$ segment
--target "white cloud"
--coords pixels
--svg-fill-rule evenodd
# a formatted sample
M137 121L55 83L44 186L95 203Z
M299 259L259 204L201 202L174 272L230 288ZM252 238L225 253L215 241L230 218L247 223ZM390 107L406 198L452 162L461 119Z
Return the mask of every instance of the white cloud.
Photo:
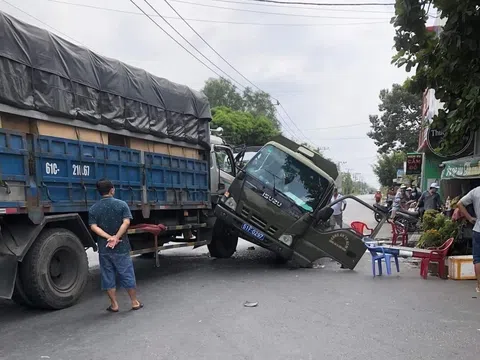
M211 8L175 2L170 3L186 18L226 21L295 24L331 24L325 26L305 27L232 25L190 21L191 25L221 54L253 82L279 99L302 132L320 146L329 146L327 155L339 161L347 161L345 167L362 174L367 181L373 185L377 183L371 168L376 152L375 144L365 135L368 130L368 115L377 112L379 90L397 82L402 82L407 76L403 69L397 69L390 64L394 31L388 20L393 14L392 8L348 8L349 11L285 9L275 6L259 6L214 2L210 0L189 0L209 5L314 16L337 17L333 18L317 18L278 16ZM207 78L214 75L184 51L144 16L117 13L61 4L45 0L8 0L20 8L103 55L115 58L145 69L161 77L199 89ZM181 21L168 19L187 39L219 66L243 84L249 85L223 62ZM113 8L126 11L139 11L127 0L62 0L100 7ZM27 22L43 27L44 25L0 1L0 9ZM149 0L163 16L176 16L162 0ZM136 0L150 15L154 12L141 0ZM158 16L156 21L169 32L174 33ZM366 23L385 21L381 24L349 25L354 22ZM338 127L362 122L366 124L353 127ZM363 12L392 10L389 14ZM311 130L317 127L337 127L327 130ZM174 35L187 48L185 41ZM338 19L338 17L350 17L356 19ZM358 137L362 139L340 140Z

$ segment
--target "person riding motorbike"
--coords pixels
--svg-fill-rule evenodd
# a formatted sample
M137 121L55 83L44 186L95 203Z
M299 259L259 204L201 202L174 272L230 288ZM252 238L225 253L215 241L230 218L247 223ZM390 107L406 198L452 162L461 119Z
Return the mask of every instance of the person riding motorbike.
M392 206L396 193L395 195L395 191L393 187L392 187L388 190L387 195L386 203L387 207L391 207Z
M382 194L380 189L376 191L375 196L375 200L376 204L380 204L382 198Z

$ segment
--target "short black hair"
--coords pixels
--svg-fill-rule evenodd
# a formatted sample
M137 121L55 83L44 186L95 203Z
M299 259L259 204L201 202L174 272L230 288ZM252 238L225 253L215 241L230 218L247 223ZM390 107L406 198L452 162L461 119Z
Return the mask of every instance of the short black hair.
M106 179L103 178L103 179L98 180L96 184L97 189L101 196L103 196L107 195L114 186L112 182L110 180Z

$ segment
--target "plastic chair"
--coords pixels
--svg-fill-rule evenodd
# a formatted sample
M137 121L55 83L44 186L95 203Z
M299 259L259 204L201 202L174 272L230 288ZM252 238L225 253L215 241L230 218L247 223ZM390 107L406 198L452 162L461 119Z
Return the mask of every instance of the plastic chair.
M369 228L365 223L357 221L355 221L351 223L350 227L358 234L363 237L364 236L371 236L372 232L373 234L373 229ZM370 232L369 234L365 234L365 230L371 231Z
M388 223L391 225L392 231L392 245L396 246L398 238L401 238L402 244L402 246L407 246L408 244L408 232L406 228L403 224L389 220L388 219Z
M449 251L454 242L454 238L450 238L443 244L437 248L430 248L426 250L431 250L431 252L422 258L421 262L420 275L427 280L429 263L432 262L438 262L438 273L440 278L444 279L446 278L445 269L445 261Z
M384 260L386 265L387 275L391 275L392 271L391 270L391 261L392 257L394 258L397 271L400 273L398 256L393 254L386 253L383 247L372 246L366 241L365 243L371 255L372 259L372 267L373 277L377 276L376 275L376 265L378 265L379 276L383 275L382 274L382 259Z

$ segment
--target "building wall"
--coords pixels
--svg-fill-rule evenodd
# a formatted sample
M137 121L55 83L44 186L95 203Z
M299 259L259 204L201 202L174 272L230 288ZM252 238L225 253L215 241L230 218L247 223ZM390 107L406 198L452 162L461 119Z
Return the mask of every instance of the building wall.
M422 169L421 184L420 184L422 191L427 190L429 186L432 182L440 182L441 171L442 169L438 166L445 160L429 152L425 152L423 155Z

